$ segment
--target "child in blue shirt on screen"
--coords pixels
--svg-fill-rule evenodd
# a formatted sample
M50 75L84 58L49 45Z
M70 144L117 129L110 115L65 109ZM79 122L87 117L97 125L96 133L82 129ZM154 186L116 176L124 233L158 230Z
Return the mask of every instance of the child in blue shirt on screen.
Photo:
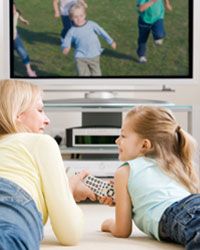
M146 46L147 42L150 32L152 32L153 38L156 45L161 45L165 36L164 22L165 6L167 10L172 10L172 7L169 1L170 0L137 0L137 5L139 13L138 24L139 35L138 39L138 43L137 54L139 58L139 62L141 63L145 63L147 62L146 53Z
M115 141L118 147L119 156L119 160L125 162L116 170L114 179L115 197L115 219L108 219L103 222L101 229L105 232L109 232L116 237L129 237L132 231L132 218L138 228L148 235L153 237L158 240L169 241L184 245L186 250L200 250L200 185L198 176L193 162L195 149L196 144L194 138L185 131L177 122L171 111L160 107L138 106L127 113L122 125L120 137Z
M100 56L103 50L101 46L100 42L98 38L98 35L102 36L113 49L116 49L116 44L112 38L108 34L105 30L96 23L92 21L86 20L86 6L82 3L77 3L72 6L69 11L70 18L71 18L74 24L65 37L62 47L63 52L66 56L71 49L72 43L75 51L74 53L78 75L81 76L101 76L100 61Z
M72 26L72 22L69 17L69 10L73 4L74 4L78 2L84 2L84 0L53 0L54 17L57 18L61 16L62 26L63 24L62 30L60 36L61 34L61 41L63 40L65 36L68 31Z

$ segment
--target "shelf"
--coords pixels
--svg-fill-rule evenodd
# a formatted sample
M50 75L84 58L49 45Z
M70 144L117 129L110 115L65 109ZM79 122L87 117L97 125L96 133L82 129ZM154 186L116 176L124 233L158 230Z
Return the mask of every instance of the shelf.
M101 99L103 98L75 98L73 99L66 99L52 100L48 100L44 101L45 107L50 108L76 108L93 108L97 109L102 108L129 108L134 106L143 105L156 105L168 107L170 106L174 106L174 104L168 102L156 100L138 99L117 98Z
M191 112L192 110L192 106L190 105L176 105L172 103L163 101L155 100L141 99L137 99L115 98L105 99L97 98L75 98L71 99L48 100L44 101L45 109L49 111L58 111L60 112L68 110L69 111L92 112L118 112L125 112L136 106L141 105L145 105L165 107L170 109L173 111L187 112Z
M118 151L117 147L71 147L61 146L60 149L61 153L64 154L117 154L118 152Z

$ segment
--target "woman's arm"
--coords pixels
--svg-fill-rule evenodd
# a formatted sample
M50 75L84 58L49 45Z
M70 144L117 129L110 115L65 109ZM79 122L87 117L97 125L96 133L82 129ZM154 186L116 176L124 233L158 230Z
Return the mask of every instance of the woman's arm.
M115 201L116 205L115 210L115 220L111 219L109 219L105 220L102 224L101 229L103 232L110 232L113 236L117 237L121 237L124 238L129 237L132 231L132 206L130 197L128 191L128 182L129 172L129 168L126 164L126 166L121 167L116 171L114 179L115 193Z
M52 227L55 234L59 242L64 245L74 245L78 243L82 235L83 225L83 214L81 210L77 205L73 197L70 185L67 177L65 171L63 162L58 145L54 139L47 135L40 135L35 146L32 150L38 166L41 180L43 194L46 204Z

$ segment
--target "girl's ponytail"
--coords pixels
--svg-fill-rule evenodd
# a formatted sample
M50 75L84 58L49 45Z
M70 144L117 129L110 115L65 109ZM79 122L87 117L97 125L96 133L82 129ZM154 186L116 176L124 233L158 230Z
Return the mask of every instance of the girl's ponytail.
M181 161L182 162L185 174L189 177L187 181L186 180L186 185L189 187L191 192L196 193L200 191L199 182L198 177L194 168L193 163L194 156L193 153L195 148L195 144L196 144L193 138L185 131L179 126L177 126L177 128L175 132L177 135L177 150L178 156Z

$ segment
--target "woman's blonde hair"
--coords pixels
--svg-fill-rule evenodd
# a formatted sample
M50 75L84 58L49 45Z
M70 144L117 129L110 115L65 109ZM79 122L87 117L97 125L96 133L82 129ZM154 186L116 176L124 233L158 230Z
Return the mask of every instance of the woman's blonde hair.
M12 133L23 132L28 131L23 125L18 123L17 120L18 115L24 112L28 109L35 103L37 99L41 94L42 92L39 86L20 80L12 80L8 79L10 80L0 80L0 136L1 136Z
M177 180L184 186L192 193L196 193L200 191L199 183L199 179L197 175L195 167L193 166L193 162L195 149L197 145L193 137L180 127L175 118L170 110L164 108L158 107L143 106L139 106L128 112L126 117L130 125L130 129L137 133L141 138L150 140L152 145L151 149L145 152L145 156L156 159L159 163L160 167L169 175Z

